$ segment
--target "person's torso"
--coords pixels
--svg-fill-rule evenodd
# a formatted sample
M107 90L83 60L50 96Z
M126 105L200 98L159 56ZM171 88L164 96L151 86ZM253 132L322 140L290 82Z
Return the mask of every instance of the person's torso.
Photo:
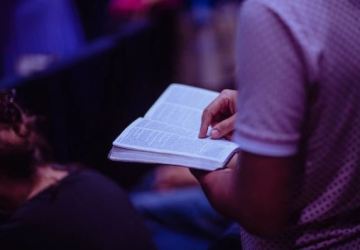
M360 194L359 190L360 174L360 1L354 0L306 0L296 1L276 0L260 1L263 5L276 15L288 29L300 50L306 73L308 100L303 134L304 140L301 149L304 159L304 166L298 177L302 176L299 191L296 195L294 205L297 221L292 231L285 236L290 244L295 244L291 248L308 249L332 248L349 249L360 248ZM271 241L263 241L243 232L242 239L249 248L257 246L266 249L271 248ZM274 240L273 249L288 248L287 244L282 245L281 238L278 242Z

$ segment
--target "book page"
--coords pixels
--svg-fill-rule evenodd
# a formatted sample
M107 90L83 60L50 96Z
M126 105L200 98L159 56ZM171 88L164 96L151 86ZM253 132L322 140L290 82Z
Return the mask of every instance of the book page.
M224 167L224 162L220 163L220 162L184 156L174 155L163 153L158 153L143 151L131 150L118 147L112 147L108 157L112 160L117 161L132 162L136 162L157 164L161 164L182 166L199 169L211 171Z
M139 118L134 122L114 141L113 145L119 147L147 151L177 155L191 156L197 158L209 159L220 162L225 161L232 152L237 149L237 144L225 140L199 139L197 137L197 132L181 128L164 123L143 118Z
M179 84L171 84L164 92L146 114L145 118L162 122L191 130L199 131L201 120L201 116L204 109L207 106L217 97L219 93L212 91Z

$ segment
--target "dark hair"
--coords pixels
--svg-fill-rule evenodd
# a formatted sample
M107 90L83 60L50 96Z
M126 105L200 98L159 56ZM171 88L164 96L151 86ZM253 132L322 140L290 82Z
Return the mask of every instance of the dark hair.
M30 149L9 146L8 149L0 152L0 176L2 176L11 179L26 179L33 176L35 172L35 165L36 165L32 156L33 154L32 150Z
M38 165L48 161L47 157L49 154L49 147L46 141L37 129L36 123L37 121L36 117L25 113L18 103L16 103L13 96L13 92L0 91L0 114L7 115L0 118L0 176L12 179L25 179L33 176Z

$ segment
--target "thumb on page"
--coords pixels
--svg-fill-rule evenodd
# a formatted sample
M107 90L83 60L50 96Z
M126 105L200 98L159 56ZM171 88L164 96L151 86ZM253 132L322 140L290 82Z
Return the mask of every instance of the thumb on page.
M214 125L211 131L211 138L216 139L218 139L226 136L227 135L232 133L234 129L235 123L235 114L228 118Z

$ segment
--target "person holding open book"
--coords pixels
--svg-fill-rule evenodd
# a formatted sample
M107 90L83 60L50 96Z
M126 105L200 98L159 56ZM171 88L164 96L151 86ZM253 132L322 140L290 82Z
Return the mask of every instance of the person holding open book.
M215 139L228 136L234 131L233 139L240 148L238 166L209 172L193 170L213 206L220 212L236 220L241 225L241 240L244 249L360 249L360 243L360 103L360 5L358 1L307 0L301 1L265 0L248 0L242 7L239 22L237 47L237 72L238 92L224 91L206 108L203 114L199 138L207 137L208 126L212 126L211 137Z

